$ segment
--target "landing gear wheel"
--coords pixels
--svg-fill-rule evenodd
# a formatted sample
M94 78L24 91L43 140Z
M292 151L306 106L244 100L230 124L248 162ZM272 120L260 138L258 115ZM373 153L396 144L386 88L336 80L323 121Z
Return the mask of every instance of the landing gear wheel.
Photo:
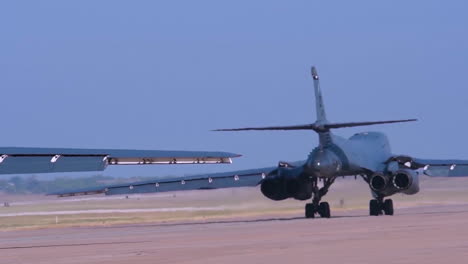
M393 205L393 201L391 199L387 199L386 201L385 199L383 206L383 210L386 216L387 215L393 215L394 213Z
M335 177L331 178L323 179L324 183L323 182L323 187L319 188L318 185L318 177L313 177L311 180L312 188L312 192L313 198L311 203L306 204L305 209L305 218L314 218L315 214L319 214L323 218L330 218L330 205L326 202L320 202L322 197L326 195L330 186L332 185L336 178Z
M314 218L315 216L316 209L314 205L315 204L309 203L307 205L306 203L305 210L305 217L308 218Z
M381 214L381 207L379 201L375 199L371 199L369 205L369 212L370 216L377 216Z
M330 218L331 216L330 211L330 207L328 202L321 202L319 205L318 211L319 215L323 218Z

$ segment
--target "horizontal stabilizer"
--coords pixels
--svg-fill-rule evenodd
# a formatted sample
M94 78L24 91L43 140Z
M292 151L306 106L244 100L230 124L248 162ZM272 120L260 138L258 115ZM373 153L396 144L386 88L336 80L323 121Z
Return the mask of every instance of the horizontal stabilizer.
M334 123L326 124L323 126L327 129L341 128L350 127L365 126L372 125L387 124L396 123L413 122L418 120L416 119L407 119L403 120L399 120L381 121L361 122L338 123Z
M313 130L317 132L325 132L331 129L350 127L364 126L373 125L384 124L397 123L410 122L417 121L417 119L407 119L403 120L378 121L366 122L360 122L338 123L331 123L316 125L318 124L311 124L288 126L280 126L258 127L235 128L233 129L217 129L212 131L242 131L255 130L259 131L264 130Z
M260 127L248 127L244 128L224 129L218 129L212 131L238 131L257 130L316 130L317 126L314 124L305 124L305 125L285 126L280 126Z

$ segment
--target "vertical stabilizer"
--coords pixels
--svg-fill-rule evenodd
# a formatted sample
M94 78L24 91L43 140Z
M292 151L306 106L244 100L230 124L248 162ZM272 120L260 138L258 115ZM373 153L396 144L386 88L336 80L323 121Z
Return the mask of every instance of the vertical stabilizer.
M234 131L257 130L312 130L318 133L320 138L320 145L325 146L330 143L332 139L330 130L335 129L349 127L367 126L372 125L396 123L409 122L416 121L416 119L392 120L382 121L360 122L331 123L327 120L326 115L325 108L320 88L319 77L316 68L312 66L311 72L313 79L315 94L316 112L317 118L316 122L309 124L299 125L279 126L257 127L249 127L229 129L218 129L214 131Z
M313 79L314 88L315 92L316 108L317 120L317 124L326 124L327 120L325 111L325 107L323 101L322 94L320 88L319 77L316 68L313 66L311 70L312 75Z

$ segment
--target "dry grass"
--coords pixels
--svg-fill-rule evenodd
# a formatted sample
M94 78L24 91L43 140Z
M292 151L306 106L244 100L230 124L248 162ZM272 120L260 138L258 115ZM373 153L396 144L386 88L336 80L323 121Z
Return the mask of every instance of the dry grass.
M10 230L78 226L102 226L107 225L186 221L205 221L219 219L251 217L265 217L302 216L305 202L290 200L279 202L270 201L261 194L258 188L240 188L208 191L196 191L130 196L128 200L123 196L103 197L103 196L72 198L61 198L37 196L0 196L0 201L10 201L11 207L0 207L0 231ZM433 204L443 204L468 203L468 178L440 178L436 179L424 178L421 182L421 192L415 196L399 195L393 196L395 208ZM368 186L361 180L339 179L325 199L330 202L334 212L359 209L367 210L370 193ZM45 212L49 215L9 216L4 215L9 214L35 213ZM174 208L180 211L147 211L160 208ZM116 212L112 210L127 210L128 209L141 209L141 212ZM99 213L85 212L88 210L111 210ZM340 200L344 200L344 206L340 205Z

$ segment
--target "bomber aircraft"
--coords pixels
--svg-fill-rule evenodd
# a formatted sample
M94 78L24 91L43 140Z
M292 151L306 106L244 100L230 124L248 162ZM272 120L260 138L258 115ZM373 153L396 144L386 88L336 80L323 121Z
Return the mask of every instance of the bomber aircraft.
M358 133L347 139L332 134L333 129L362 126L417 121L414 119L366 122L333 123L328 121L326 114L319 83L319 78L316 68L312 67L312 75L315 93L317 119L315 123L303 125L287 126L253 127L230 129L219 129L214 131L275 130L312 130L318 134L319 145L310 152L306 160L297 162L279 162L278 166L240 171L200 175L182 178L159 179L154 181L138 182L131 184L97 187L93 189L67 191L55 193L53 195L66 196L102 193L107 195L137 193L149 193L171 191L226 188L253 186L260 186L261 193L268 198L277 201L293 198L299 200L312 200L305 207L305 218L314 218L317 214L326 219L331 216L329 204L321 200L338 177L359 176L369 185L372 196L369 205L369 214L374 216L383 215L394 215L393 200L384 198L400 193L411 195L418 193L419 189L419 175L424 174L431 176L442 176L447 177L468 175L468 160L432 160L415 158L410 156L392 154L389 142L385 134L378 132L368 132Z

